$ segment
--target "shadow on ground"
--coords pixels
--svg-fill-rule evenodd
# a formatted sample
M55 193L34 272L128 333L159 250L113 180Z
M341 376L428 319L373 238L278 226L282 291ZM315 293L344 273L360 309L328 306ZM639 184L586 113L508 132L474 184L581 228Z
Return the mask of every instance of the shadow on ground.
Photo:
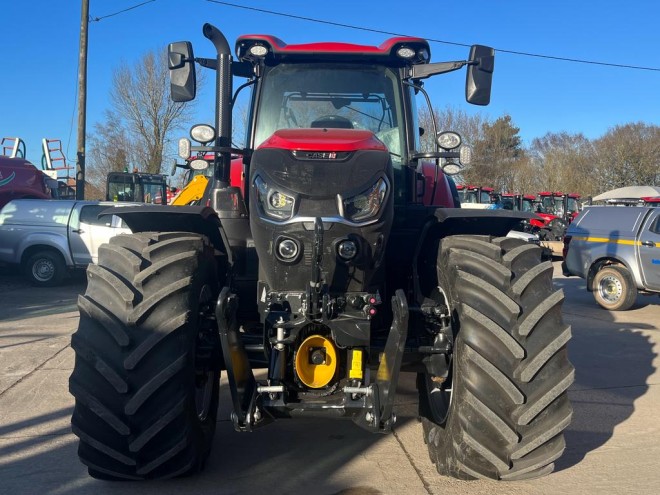
M653 362L656 355L653 349L654 343L650 337L644 334L644 330L656 330L655 326L644 323L645 298L640 296L632 311L612 313L599 307L591 293L587 292L584 280L573 278L559 278L554 281L556 286L564 289L566 297L563 309L565 321L572 325L573 336L569 346L569 356L576 369L576 380L569 392L574 411L572 423L565 432L567 448L564 454L556 463L556 470L565 469L579 463L590 452L604 445L613 435L614 429L629 418L635 411L635 401L648 391L647 380L656 371Z
M57 287L36 287L31 285L16 268L5 266L0 268L0 321L14 321L69 312L77 310L77 296L85 291L86 277L84 271L74 271L64 280L62 285Z

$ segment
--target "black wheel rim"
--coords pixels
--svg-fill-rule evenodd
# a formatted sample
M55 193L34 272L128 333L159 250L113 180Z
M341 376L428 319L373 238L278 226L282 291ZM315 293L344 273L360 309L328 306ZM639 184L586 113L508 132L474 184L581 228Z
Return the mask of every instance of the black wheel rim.
M424 377L424 383L429 411L431 418L435 423L440 424L446 423L448 417L453 395L453 377L454 355L450 354L449 359L447 376L434 376L427 373ZM452 313L447 295L444 290L441 289L432 297L446 308L450 315ZM452 318L452 325L454 325L454 319Z

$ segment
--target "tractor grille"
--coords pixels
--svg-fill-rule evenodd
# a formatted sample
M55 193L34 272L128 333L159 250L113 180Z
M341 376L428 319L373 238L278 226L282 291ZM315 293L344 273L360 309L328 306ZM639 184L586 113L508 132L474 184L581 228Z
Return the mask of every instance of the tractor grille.
M313 199L313 200L305 198L301 200L298 210L297 215L303 217L333 217L338 216L337 202L335 198L323 199Z

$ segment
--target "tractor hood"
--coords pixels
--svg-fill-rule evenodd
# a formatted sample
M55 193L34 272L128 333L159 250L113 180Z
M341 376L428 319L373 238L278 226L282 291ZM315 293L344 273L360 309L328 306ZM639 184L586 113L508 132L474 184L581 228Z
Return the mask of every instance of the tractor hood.
M341 129L289 129L277 131L258 148L253 155L251 170L271 184L285 189L293 193L313 197L333 198L339 195L350 195L359 193L372 184L382 175L391 180L391 164L387 147L369 131Z
M277 131L261 145L259 149L270 148L277 148L295 151L323 151L346 152L360 150L373 150L388 151L387 147L370 131L365 130L322 128L315 129L308 128L304 129L282 129Z

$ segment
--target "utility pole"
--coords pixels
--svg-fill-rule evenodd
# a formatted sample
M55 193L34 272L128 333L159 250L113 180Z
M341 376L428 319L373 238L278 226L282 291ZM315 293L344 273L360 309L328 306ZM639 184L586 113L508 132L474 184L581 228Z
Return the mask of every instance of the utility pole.
M86 112L87 66L88 36L89 10L89 0L82 0L80 36L79 55L78 88L78 123L77 146L76 177L76 199L80 200L84 199L85 169L85 156Z

